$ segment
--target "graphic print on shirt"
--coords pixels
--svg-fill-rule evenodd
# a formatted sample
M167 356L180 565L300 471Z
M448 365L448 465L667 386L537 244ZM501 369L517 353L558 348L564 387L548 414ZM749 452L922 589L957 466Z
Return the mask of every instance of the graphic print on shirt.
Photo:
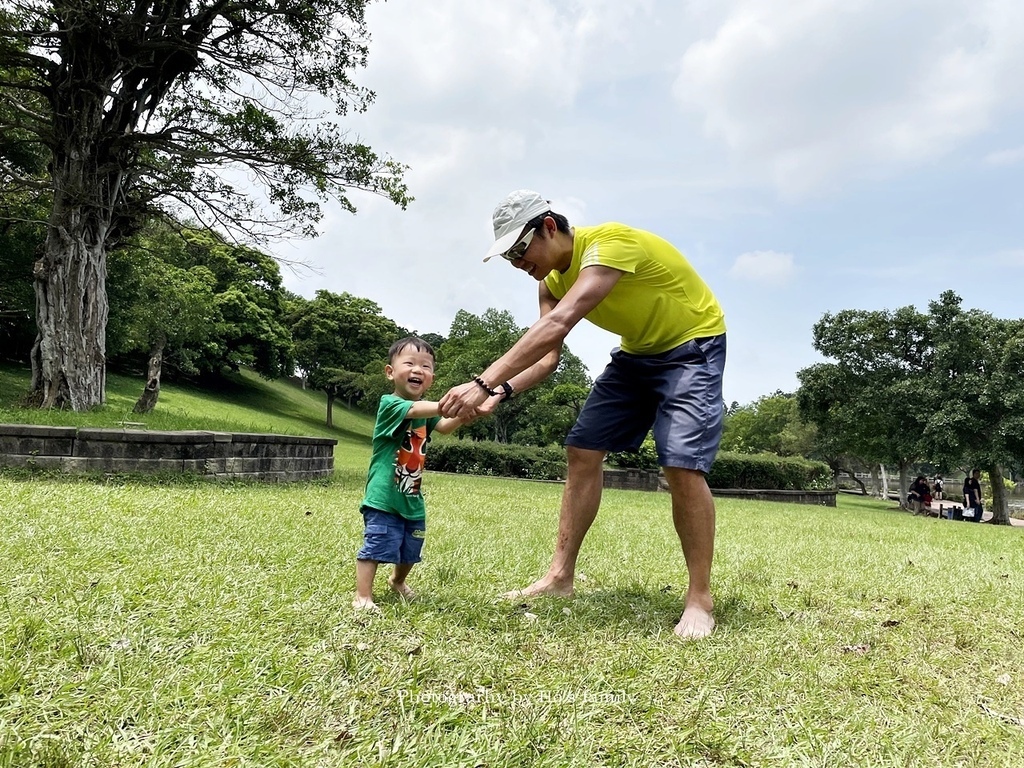
M395 481L399 491L407 495L418 495L420 491L422 475L425 464L425 448L427 437L426 426L420 426L413 429L407 430L403 441L396 454L395 467Z

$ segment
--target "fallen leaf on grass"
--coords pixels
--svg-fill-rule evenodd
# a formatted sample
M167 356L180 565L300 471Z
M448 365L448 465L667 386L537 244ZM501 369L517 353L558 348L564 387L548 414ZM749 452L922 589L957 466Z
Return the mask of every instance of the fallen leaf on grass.
M997 712L988 707L984 702L979 702L979 706L986 715L1002 721L1019 727L1024 728L1024 717L1017 717Z
M1008 674L1003 674L996 678L996 682L1002 685L1009 685L1012 681L1012 677Z
M851 653L862 654L867 653L870 649L870 645L866 644L859 644L857 645L850 645L842 647L843 652L847 653Z

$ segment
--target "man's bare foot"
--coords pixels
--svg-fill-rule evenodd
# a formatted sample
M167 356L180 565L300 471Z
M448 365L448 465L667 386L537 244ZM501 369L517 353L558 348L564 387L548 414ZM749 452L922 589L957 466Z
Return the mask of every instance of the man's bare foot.
M574 593L573 580L565 581L556 579L546 576L523 589L508 591L502 597L509 600L516 600L541 596L572 597Z
M390 588L406 601L412 601L415 597L415 592L404 582L396 582L389 578L388 583Z
M372 598L358 596L353 599L352 606L354 610L359 611L375 612L380 613L380 608L373 602Z
M686 607L673 632L682 639L699 639L709 636L715 628L715 622L711 612L695 605Z

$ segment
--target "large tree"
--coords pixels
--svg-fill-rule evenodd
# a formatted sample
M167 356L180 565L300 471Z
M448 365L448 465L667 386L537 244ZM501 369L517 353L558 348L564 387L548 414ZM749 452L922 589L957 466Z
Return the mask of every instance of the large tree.
M959 296L948 290L923 313L909 306L895 311L848 311L825 315L814 328L815 349L834 360L799 371L801 386L798 398L802 413L845 450L863 458L900 466L902 492L907 491L909 467L919 460L943 467L986 468L994 495L994 523L1008 523L1008 513L1003 491L1004 467L1020 465L1024 451L1024 321L1002 320L978 310L963 310Z
M745 406L734 405L726 413L721 449L746 453L770 452L782 456L812 456L816 446L816 428L801 419L795 396L778 391L770 395L766 395Z
M924 432L933 405L934 373L934 349L929 318L910 306L894 310L844 310L834 314L827 312L813 328L814 348L835 362L817 364L797 373L802 385L797 396L801 414L818 426L820 431L845 452L871 462L899 466L901 496L910 485L909 470L928 453Z
M925 434L936 460L948 466L980 467L987 472L993 497L993 523L1009 524L1008 506L1003 487L1007 465L1019 467L1024 459L1024 321L1001 319L979 310L964 310L957 294L948 291L929 306L936 342L936 383L932 413Z
M403 206L408 202L401 166L346 136L332 116L308 111L311 100L325 96L341 115L366 109L374 95L353 83L352 72L365 64L368 38L363 17L365 0L8 0L0 11L0 139L22 141L21 158L42 149L49 169L43 181L0 153L0 180L49 199L45 244L34 271L38 336L33 352L33 388L41 405L86 409L104 401L107 253L154 211L184 211L204 225L266 236L291 230L311 234L320 214L319 202L331 195L350 211L349 189L371 190ZM256 198L249 192L254 182L263 187Z

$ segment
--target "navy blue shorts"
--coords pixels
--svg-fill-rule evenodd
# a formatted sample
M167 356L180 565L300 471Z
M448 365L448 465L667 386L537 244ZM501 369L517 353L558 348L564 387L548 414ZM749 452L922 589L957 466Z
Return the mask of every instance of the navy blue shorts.
M392 513L385 512L364 506L361 510L364 517L364 543L357 555L357 560L371 560L379 562L399 564L413 564L421 561L421 554L426 532L425 520L409 520Z
M597 379L575 425L566 438L565 445L586 449L613 452L637 450L652 427L660 465L709 472L721 441L724 413L722 382L726 353L726 335L694 339L664 353L653 355L633 355L615 348L610 362Z

